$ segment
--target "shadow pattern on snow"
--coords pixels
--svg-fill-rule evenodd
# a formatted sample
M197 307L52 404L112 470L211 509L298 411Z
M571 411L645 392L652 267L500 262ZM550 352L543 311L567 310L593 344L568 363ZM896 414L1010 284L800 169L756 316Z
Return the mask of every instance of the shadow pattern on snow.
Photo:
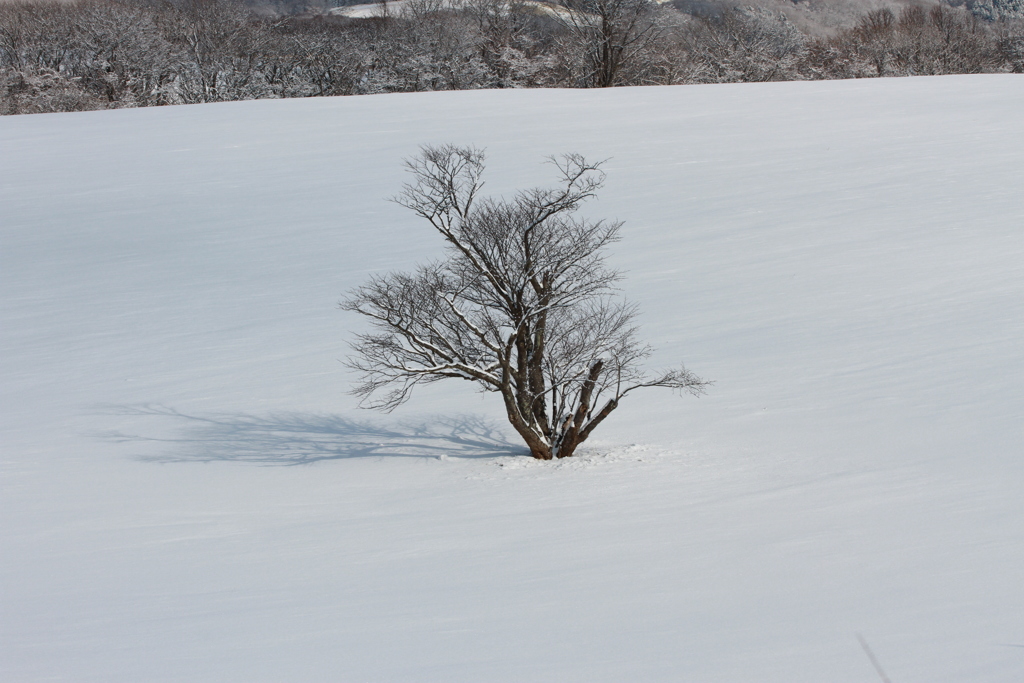
M442 458L487 458L530 454L526 448L510 442L492 422L479 416L438 417L427 422L399 422L390 426L352 420L332 414L278 413L263 416L243 413L189 414L161 405L118 406L103 412L124 416L163 418L177 423L181 432L180 436L156 437L115 432L102 433L99 437L112 442L166 444L167 452L137 456L144 461L166 463L228 461L272 465L301 465L326 460L375 457Z

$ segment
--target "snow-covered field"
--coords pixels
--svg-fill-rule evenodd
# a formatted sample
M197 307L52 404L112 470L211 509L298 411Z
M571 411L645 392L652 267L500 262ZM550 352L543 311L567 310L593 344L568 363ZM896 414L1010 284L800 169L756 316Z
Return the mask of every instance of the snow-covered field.
M573 91L466 92L258 102L0 118L0 681L275 681L879 681L856 636L862 634L893 681L1019 681L1024 675L1024 301L1024 76L975 77ZM652 392L631 397L573 460L541 464L523 456L495 401L459 384L435 386L389 417L365 413L346 394L345 341L359 321L335 308L342 294L374 272L406 267L440 252L435 235L387 198L404 182L400 161L426 142L486 145L494 193L549 180L542 156L571 150L608 161L608 189L587 211L628 221L611 262L629 272L623 290L644 308L643 325L661 366L680 361L717 384L701 399Z

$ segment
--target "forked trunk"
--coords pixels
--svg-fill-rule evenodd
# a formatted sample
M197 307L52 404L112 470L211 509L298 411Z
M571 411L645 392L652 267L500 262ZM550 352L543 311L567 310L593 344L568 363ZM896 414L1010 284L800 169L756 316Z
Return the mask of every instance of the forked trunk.
M550 460L556 457L559 459L573 456L575 451L583 439L575 438L562 441L557 450L545 444L541 443L535 446L531 446L531 456L537 459L546 460Z
M562 436L556 447L549 445L532 433L528 435L520 433L529 446L532 458L544 460L559 459L573 456L579 445L584 441L585 437L581 438L574 430Z
M559 459L573 456L576 449L583 439L576 438L575 436L571 440L567 439L563 441L558 450L557 455Z
M531 447L531 456L536 459L548 460L554 459L553 458L550 448L546 446L541 446L543 447L537 448Z

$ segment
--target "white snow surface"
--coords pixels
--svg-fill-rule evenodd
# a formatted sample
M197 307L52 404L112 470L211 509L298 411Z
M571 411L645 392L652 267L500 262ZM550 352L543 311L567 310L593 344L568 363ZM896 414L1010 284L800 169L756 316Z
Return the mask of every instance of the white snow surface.
M1024 77L1009 75L575 91L509 90L268 101L0 118L0 681L276 681L879 681L856 636L861 633L892 681L1019 681L1024 675L1024 194ZM607 161L608 187L585 212L627 221L609 261L627 272L623 293L640 304L655 366L684 362L716 385L700 400L652 391L631 396L572 460L543 464L524 456L495 399L464 384L436 384L390 416L359 411L347 394L346 341L364 323L335 304L366 276L441 255L440 239L404 209L386 201L406 179L400 163L422 144L446 142L487 147L492 194L552 181L542 157L570 150Z

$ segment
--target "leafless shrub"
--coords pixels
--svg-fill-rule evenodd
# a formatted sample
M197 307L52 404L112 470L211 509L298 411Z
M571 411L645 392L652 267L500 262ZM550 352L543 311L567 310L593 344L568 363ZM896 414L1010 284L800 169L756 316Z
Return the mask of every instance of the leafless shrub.
M736 82L790 80L797 77L799 63L805 49L806 38L783 14L755 8L746 8L705 16L687 26L682 37L697 68L692 79L698 82Z
M283 44L279 41L274 44L276 59L266 60L264 77L271 87L279 87L281 97L295 97L349 95L357 93L365 68L366 57L363 44L350 32L339 26L319 20L301 22L298 26L288 26L284 32L288 37Z
M646 387L665 387L700 395L708 384L682 367L650 375L640 366L651 350L637 338L636 308L615 298L612 286L620 275L605 266L604 250L617 240L621 223L578 219L574 212L604 184L600 166L574 154L554 160L561 177L557 188L521 190L511 200L480 197L485 158L480 150L451 146L423 148L421 156L406 163L414 179L395 200L429 223L446 241L447 257L411 272L377 276L351 293L341 307L368 317L375 331L357 336L349 364L362 378L353 391L367 406L390 410L408 400L416 385L460 378L501 396L509 421L537 459L568 458L629 392Z
M870 13L854 28L828 40L820 41L811 48L808 70L818 77L906 76L913 75L962 73L978 73L998 70L1005 67L1005 58L1000 54L998 42L991 29L965 10L936 5L926 12L922 7L908 6L898 16L887 9Z
M1009 67L1013 73L1024 73L1024 30L1018 35L1007 35L1000 38L998 47L1001 58Z
M105 108L105 102L89 93L78 81L68 78L59 72L46 67L39 68L7 69L0 69L0 114L20 114L83 111Z
M462 5L462 12L474 25L478 38L477 51L486 69L486 87L504 88L517 87L541 87L554 84L555 57L551 54L553 19L537 12L535 8L518 0L474 0Z
M478 48L480 37L477 24L463 12L455 11L438 0L411 0L406 7L407 15L390 23L387 30L381 32L375 41L373 71L369 78L368 89L379 91L424 91L469 89L482 87L487 80L487 68Z
M567 30L566 37L561 46L564 54L568 56L573 78L579 87L609 87L638 81L637 74L643 72L643 66L654 53L663 29L656 6L647 0L565 0L563 12L558 15Z

